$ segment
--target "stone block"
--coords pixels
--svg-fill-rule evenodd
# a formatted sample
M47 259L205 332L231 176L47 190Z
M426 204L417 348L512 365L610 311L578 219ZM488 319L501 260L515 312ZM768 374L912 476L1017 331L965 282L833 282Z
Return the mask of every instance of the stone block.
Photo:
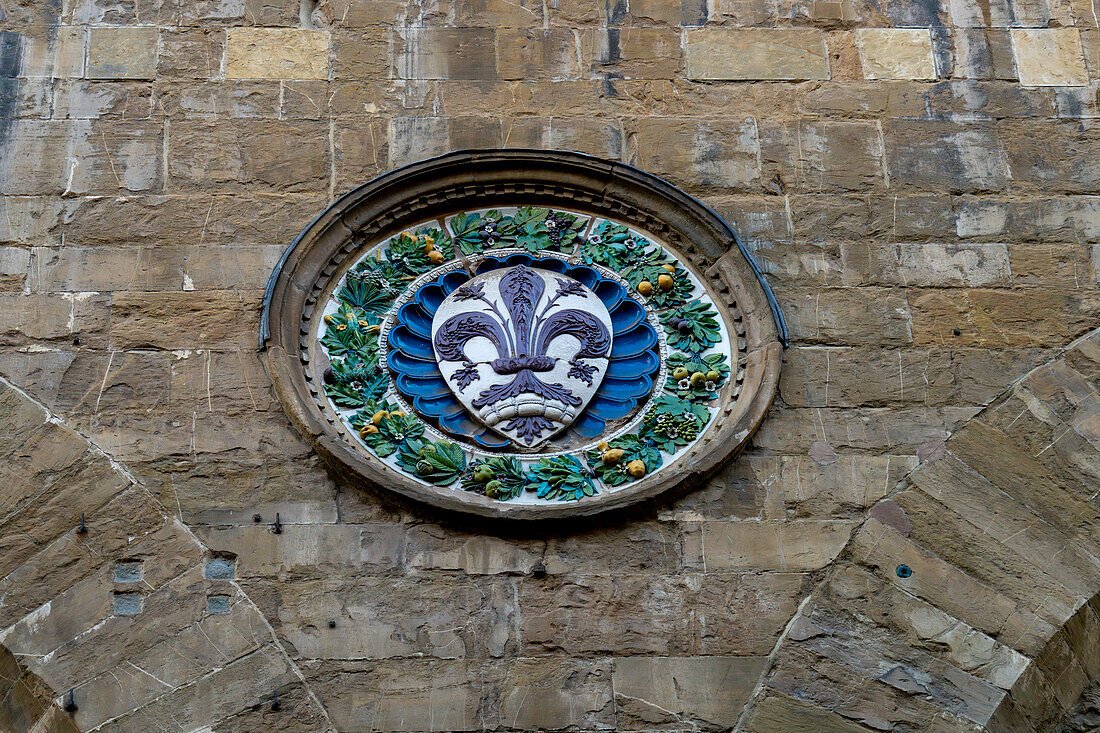
M1027 655L1034 655L1054 631L1053 626L977 579L892 529L872 518L854 535L851 550L853 556L880 578L921 599L1001 642ZM896 575L896 566L906 564L913 570L912 576L902 579Z
M1015 268L1010 267L1009 248L1003 243L968 243L952 244L930 243L911 243L876 245L862 243L841 245L845 284L873 284L927 287L1004 286L1012 284Z
M725 190L751 188L760 180L759 149L755 120L712 121L680 118L646 118L638 121L638 162L643 168L676 181L690 190L717 188Z
M918 449L941 443L979 411L976 407L896 407L890 408L832 409L826 408L775 410L762 425L754 438L754 446L787 454L793 453L808 454L817 442L824 442L840 453L850 449L869 451L875 454L915 454Z
M672 79L680 68L681 48L680 34L672 29L627 27L585 31L581 38L581 56L588 60L590 73L597 76L607 75L616 78L641 79Z
M519 582L520 620L524 654L542 650L575 654L686 655L767 655L804 594L805 575L790 573L751 573L735 576L717 573L670 576L625 575L621 576L572 576L561 579L542 579ZM706 608L707 625L701 628L693 619Z
M327 189L329 172L328 152L328 125L321 121L294 120L290 121L267 120L247 121L220 120L214 121L182 121L171 126L168 155L168 174L170 183L181 188L223 193L227 190L254 193Z
M60 26L57 31L57 44L53 64L53 78L79 78L85 76L86 48L86 29L78 26Z
M1086 331L1100 312L1100 300L1086 290L1077 294L1072 291L984 289L948 290L914 290L909 295L909 305L912 312L914 343L921 345L942 344L991 348L1009 346L1032 347L1054 347L1064 344Z
M617 711L612 701L612 674L610 662L603 660L576 660L558 657L517 658L508 669L501 683L501 696L499 704L499 724L508 728L527 730L553 730L577 728L587 730L601 730L615 727Z
M257 296L246 301L240 293L221 291L195 292L184 293L119 293L113 300L111 335L112 344L117 348L146 348L179 349L243 346L252 340L251 325L258 321L259 302Z
M158 29L154 27L136 26L132 27L93 27L89 29L86 76L93 79L151 79L155 77L157 66L157 43Z
M270 698L272 691L298 680L295 671L279 648L272 643L238 659L189 685L166 693L146 705L111 722L110 729L119 733L136 733L147 730L149 718L174 720L187 729L201 729L256 705L258 701Z
M885 164L881 137L876 124L864 122L831 122L801 121L798 125L796 139L788 143L790 168L782 173L783 177L804 190L853 191L868 191L883 188L886 184L884 176Z
M225 31L203 28L197 29L163 30L161 35L159 52L157 62L157 78L162 79L167 77L189 79L211 79L221 75L223 57L225 53Z
M905 297L896 291L873 287L858 288L821 288L812 290L801 288L776 288L792 338L795 343L811 344L816 343L834 345L849 344L853 345L902 346L912 343L910 319L910 306Z
M430 525L411 528L405 542L406 562L410 568L444 570L460 570L468 575L527 574L539 558L537 543L532 541L461 534Z
M57 84L53 94L54 117L58 119L98 119L103 117L118 119L148 119L153 111L152 85L142 81L103 81L63 80Z
M74 689L74 695L80 702L75 720L86 730L151 702L175 687L182 686L257 649L272 638L263 618L240 594L230 597L232 604L226 614L201 618L192 625L125 659L118 665L84 681Z
M622 730L650 731L668 726L679 727L689 721L702 728L734 728L768 662L764 657L746 656L742 657L639 657L614 659L613 675L617 729Z
M707 521L684 525L684 551L686 567L711 572L720 571L757 572L761 571L800 572L819 570L832 562L844 547L856 524L852 521L795 520L787 522L734 521L730 522Z
M1002 142L998 138L998 130L982 125L963 125L942 122L898 120L884 125L891 180L904 188L961 193L997 191L1007 186L1009 179L1009 168ZM1015 178L1016 166L1011 166Z
M931 80L937 77L930 30L911 28L862 28L855 31L862 69L863 78L870 80Z
M789 696L775 690L766 688L764 696L751 708L745 722L745 730L750 733L773 733L777 730L792 733L819 733L825 731L832 733L866 733L869 729L834 712L817 706L809 702Z
M637 521L620 528L605 527L599 530L579 531L547 540L544 558L548 572L562 574L612 574L617 572L674 574L678 569L680 560L677 537L672 528L663 523Z
M384 29L370 29L366 30L334 30L332 40L332 79L343 80L357 79L368 80L390 78L390 33Z
M364 568L385 569L399 564L403 531L400 526L383 524L359 525L284 525L282 534L275 535L267 523L259 525L203 528L200 533L210 548L236 554L236 571L239 578L299 571L308 568Z
M409 731L458 731L477 730L482 724L478 713L481 685L476 679L476 667L472 669L465 661L414 659L379 662L325 662L309 664L303 672L338 730L370 730L394 733Z
M518 614L511 584L501 579L419 575L395 578L360 575L301 583L298 590L273 593L274 589L262 579L245 581L246 589L271 618L277 633L297 657L328 659L378 659L419 656L447 659L499 657L516 652L517 643L514 627ZM344 567L344 575L354 572Z
M801 80L829 79L830 74L824 35L817 29L771 28L736 29L730 28L706 28L688 31L685 50L688 77L697 80Z
M1080 33L1076 28L1012 28L1011 33L1013 51L1021 84L1028 86L1080 86L1088 84L1089 78L1084 59Z
M531 28L509 29L499 29L496 35L496 62L500 79L529 81L536 79L577 79L582 73L577 37L571 30L562 28L536 29ZM552 104L554 100L546 100Z
M782 516L793 518L859 518L901 480L903 476L918 464L914 456L887 455L883 456L841 455L831 460L820 461L808 456L754 456L740 459L748 462L759 481L775 494L782 507Z
M232 27L227 30L226 42L225 75L227 79L328 79L329 37L327 32L309 29Z
M394 38L395 75L400 79L440 79L483 80L497 78L496 59L496 31L491 28L420 28L411 27L398 30Z

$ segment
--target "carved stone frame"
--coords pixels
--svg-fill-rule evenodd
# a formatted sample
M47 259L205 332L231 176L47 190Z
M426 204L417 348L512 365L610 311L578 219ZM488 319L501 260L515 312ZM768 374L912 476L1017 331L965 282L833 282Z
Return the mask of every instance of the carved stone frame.
M785 328L778 310L757 269L725 221L705 205L662 180L628 165L576 153L518 149L510 150L459 151L392 171L345 194L312 222L286 251L269 281L261 322L260 348L266 350L269 371L281 403L294 426L313 444L327 464L344 479L361 487L386 490L440 508L490 517L529 520L585 516L624 507L677 489L685 491L696 487L744 448L762 420L777 390ZM318 300L332 279L353 263L368 245L394 235L417 222L465 208L490 208L510 205L556 206L619 219L665 240L703 273L716 304L726 304L725 317L732 339L743 333L744 376L740 396L719 405L717 418L688 452L667 469L618 490L572 502L532 505L501 502L458 489L425 485L359 451L326 402L321 385L310 364L310 337L324 309Z

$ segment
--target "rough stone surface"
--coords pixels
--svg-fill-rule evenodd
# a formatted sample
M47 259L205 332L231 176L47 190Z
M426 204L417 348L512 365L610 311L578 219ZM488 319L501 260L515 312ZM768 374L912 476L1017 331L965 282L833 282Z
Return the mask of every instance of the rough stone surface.
M207 731L859 731L1087 730L1094 724L1100 624L1096 487L1100 479L1100 293L1100 30L1090 1L673 0L319 0L163 1L0 2L0 588L0 730L147 730L151 719ZM285 417L255 347L263 290L274 263L309 221L345 191L394 167L461 147L565 147L640 166L700 197L730 221L774 288L792 333L776 401L747 452L702 487L673 501L578 526L516 530L445 518L348 488L330 474ZM71 717L60 705L70 688L80 709Z

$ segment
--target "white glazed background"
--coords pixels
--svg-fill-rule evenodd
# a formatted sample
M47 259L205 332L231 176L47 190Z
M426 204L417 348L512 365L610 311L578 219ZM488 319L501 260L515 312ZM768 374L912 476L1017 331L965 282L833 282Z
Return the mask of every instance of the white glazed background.
M492 249L477 255L459 255L413 280L389 309L382 321L379 336L380 367L387 373L389 388L381 400L395 402L410 415L418 415L398 392L386 364L388 348L388 332L399 308L413 298L420 287L450 271L464 269L488 256L505 258L513 254L528 254L536 258L548 256L595 269L603 276L619 283L628 295L645 308L647 320L658 334L661 365L652 393L631 419L618 429L595 438L577 448L533 453L487 451L445 431L437 430L425 421L425 439L444 439L460 445L466 454L467 462L501 456L514 456L527 471L541 458L572 454L587 468L586 451L594 449L598 443L632 432L638 428L655 399L663 394L675 394L664 387L668 376L667 358L670 352L663 327L653 309L616 273L603 266L583 263L572 255L577 251L562 253L546 250L532 254L523 248ZM590 216L554 206L553 211L572 215L587 221L580 243L586 239L598 221L625 225L631 233L661 248L685 270L692 286L688 302L697 299L711 304L717 310L721 340L701 354L723 353L731 370L719 398L701 403L710 411L710 419L698 432L696 439L671 454L662 453L662 465L646 477L670 470L702 437L713 424L723 403L722 396L728 393L727 401L737 401L739 394L735 391L738 376L743 367L740 358L741 348L733 348L726 321L725 309L711 297L691 264L670 247L646 232L606 216ZM380 461L409 478L429 486L434 485L399 467L396 452L383 458L371 451L350 422L357 410L340 408L325 395L327 404L339 417L358 450L372 460ZM340 304L337 295L344 286L348 272L367 258L376 258L383 253L392 236L369 247L342 272L325 305L323 315L337 313ZM453 238L450 222L456 214L442 219L429 219L404 229L410 235L424 228L440 228ZM532 492L526 492L506 503L515 504L561 504L559 499L540 499ZM594 474L591 478L599 493L606 494L630 488L634 481L609 487ZM471 214L498 211L503 217L515 213L519 207L495 207L457 212ZM314 342L328 355L319 341L326 323L320 317L312 335ZM459 481L448 487L463 492Z

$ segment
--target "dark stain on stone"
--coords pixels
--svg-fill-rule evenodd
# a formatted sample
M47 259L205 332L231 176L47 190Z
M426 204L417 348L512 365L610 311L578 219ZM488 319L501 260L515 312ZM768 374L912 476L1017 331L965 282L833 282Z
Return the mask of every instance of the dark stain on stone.
M608 25L621 24L625 18L627 13L627 0L610 0L607 5L606 18Z
M0 149L4 148L10 138L18 103L20 83L18 79L21 69L21 54L22 38L20 34L10 31L0 31Z
M707 0L681 0L681 25L686 26L701 26L706 24L708 20Z
M874 505L868 513L870 517L885 525L893 528L905 537L912 533L913 526L903 509L892 500L883 500Z

